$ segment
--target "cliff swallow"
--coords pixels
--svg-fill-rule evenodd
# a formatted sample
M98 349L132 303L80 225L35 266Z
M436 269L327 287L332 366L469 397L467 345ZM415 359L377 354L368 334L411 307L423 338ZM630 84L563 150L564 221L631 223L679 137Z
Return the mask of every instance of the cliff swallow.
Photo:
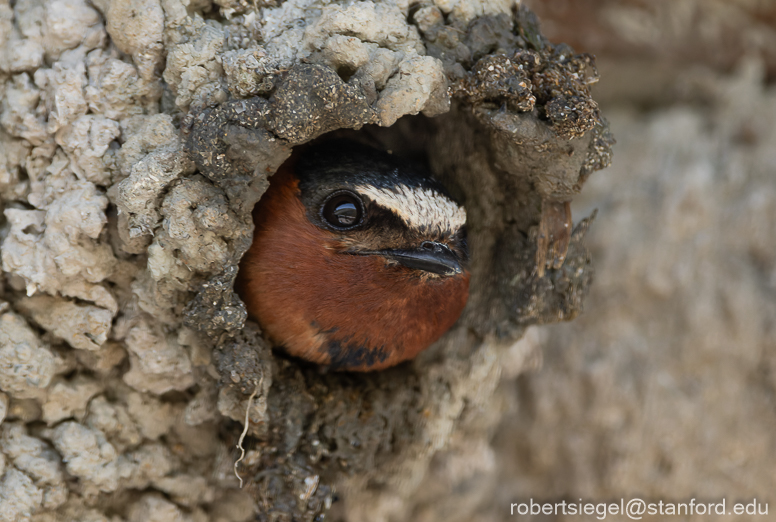
M367 371L383 369L415 357L448 330L458 318L467 302L469 285L468 258L465 234L466 210L451 199L443 187L414 164L353 142L337 140L320 143L292 156L271 179L270 186L254 210L254 241L241 262L237 288L251 316L258 322L270 340L294 356L338 370Z

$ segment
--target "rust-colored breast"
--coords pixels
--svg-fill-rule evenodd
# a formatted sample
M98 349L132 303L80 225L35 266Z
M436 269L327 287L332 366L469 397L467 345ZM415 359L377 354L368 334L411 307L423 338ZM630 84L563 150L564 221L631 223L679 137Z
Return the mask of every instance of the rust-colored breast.
M412 358L436 340L454 324L465 306L468 296L469 274L444 278L421 278L405 267L386 265L383 257L349 255L337 251L334 236L310 223L298 195L297 181L288 167L284 167L272 179L271 185L254 212L255 231L253 244L241 262L237 289L247 306L250 316L258 322L270 339L292 355L340 370L366 371L383 369Z

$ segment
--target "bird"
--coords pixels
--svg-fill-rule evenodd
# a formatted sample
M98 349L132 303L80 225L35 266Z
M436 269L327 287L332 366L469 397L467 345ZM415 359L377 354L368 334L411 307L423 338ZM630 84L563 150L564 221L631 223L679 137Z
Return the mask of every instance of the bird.
M270 184L253 211L254 231L252 244L241 260L235 287L246 306L249 316L256 321L273 345L296 357L335 371L367 372L385 369L411 359L443 335L459 318L468 300L470 272L466 238L466 212L422 166L387 152L350 140L334 139L309 146L286 161L270 179Z

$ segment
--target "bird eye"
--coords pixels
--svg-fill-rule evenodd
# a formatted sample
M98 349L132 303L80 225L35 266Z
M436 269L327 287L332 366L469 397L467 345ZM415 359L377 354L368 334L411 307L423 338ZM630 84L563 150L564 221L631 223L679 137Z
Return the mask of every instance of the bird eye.
M352 192L343 190L334 193L329 196L324 203L321 212L324 221L335 229L344 230L354 228L362 223L364 211L362 201L357 195Z

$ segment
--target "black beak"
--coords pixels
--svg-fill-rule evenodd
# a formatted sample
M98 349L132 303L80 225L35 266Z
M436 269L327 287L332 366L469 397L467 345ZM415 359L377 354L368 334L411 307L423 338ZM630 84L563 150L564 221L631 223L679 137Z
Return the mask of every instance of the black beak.
M463 270L457 257L446 245L440 243L425 241L417 249L395 250L386 250L378 252L383 256L410 268L421 270L444 276L450 276L462 273Z

